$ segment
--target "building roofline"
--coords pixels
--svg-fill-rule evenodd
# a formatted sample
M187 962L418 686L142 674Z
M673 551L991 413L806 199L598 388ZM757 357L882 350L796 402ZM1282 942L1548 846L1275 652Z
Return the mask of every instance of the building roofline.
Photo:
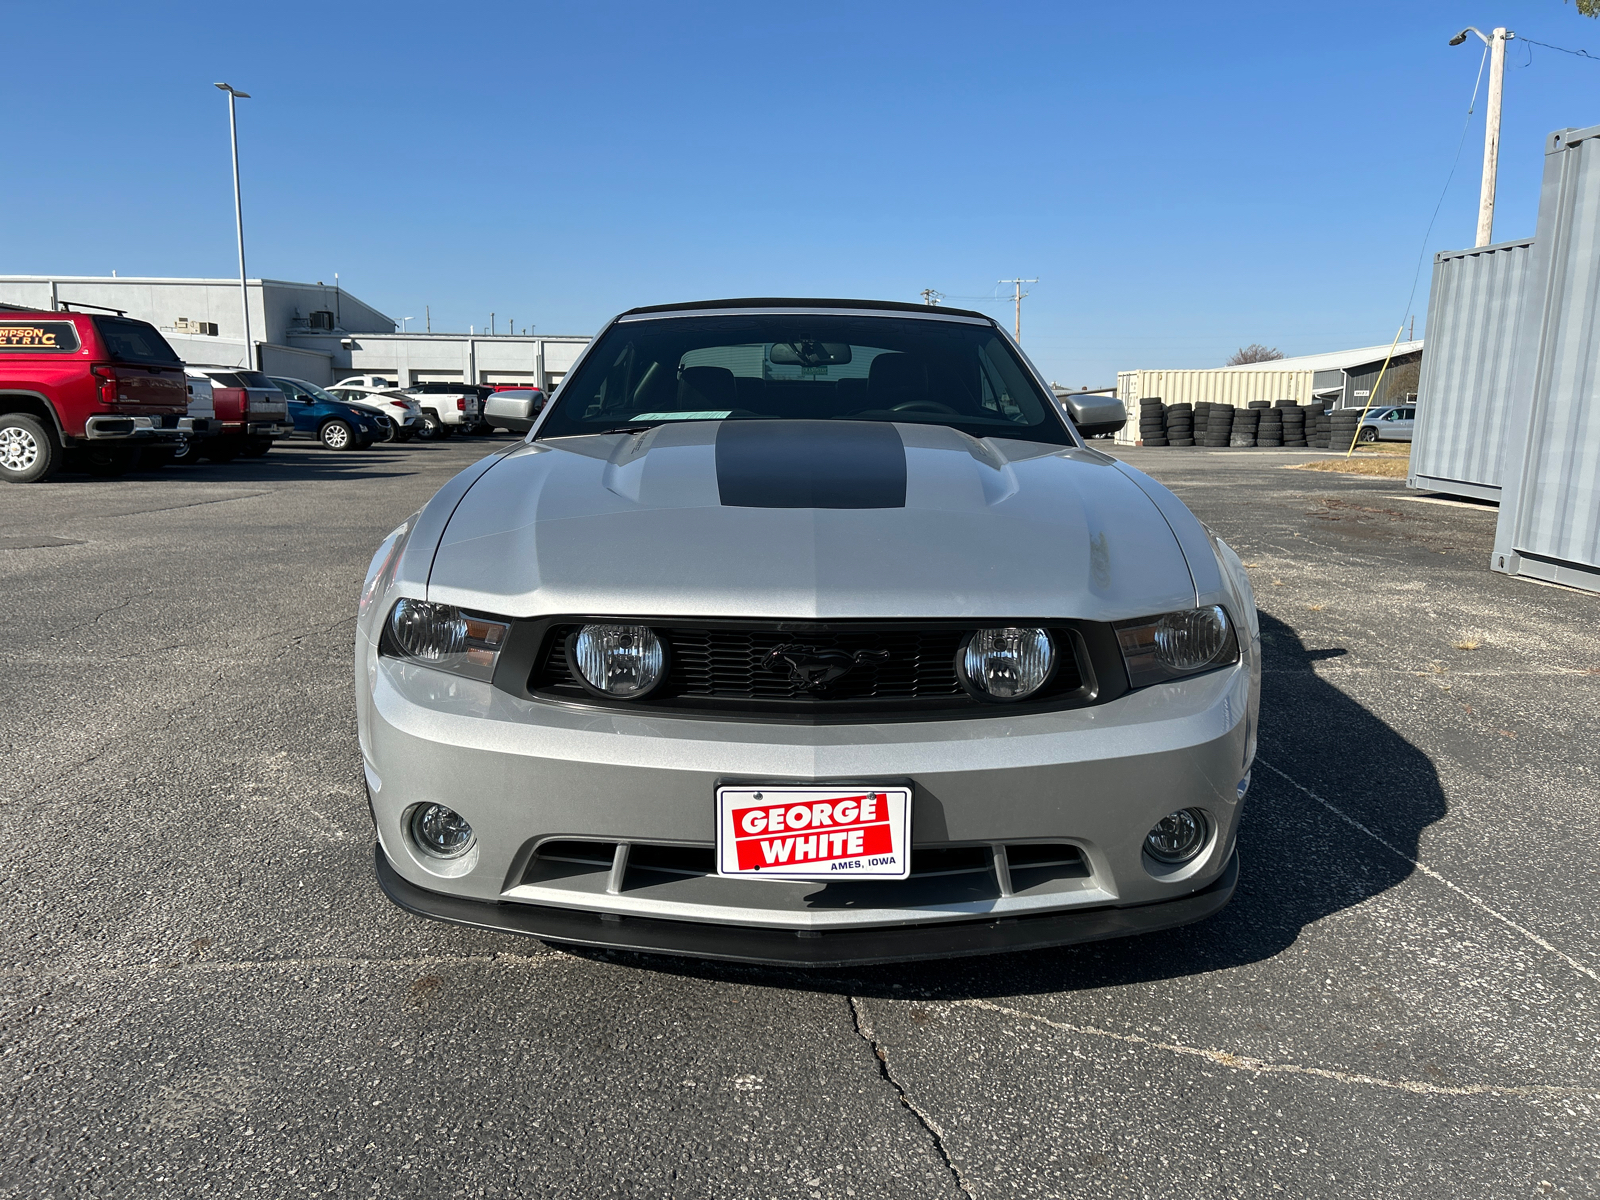
M521 334L513 335L457 332L447 333L431 333L414 331L368 332L341 330L290 329L285 335L290 338L341 339L357 338L371 340L479 340L497 342L525 342L576 340L588 341L593 339L594 334Z
M113 276L33 275L0 275L0 282L13 283L85 283L108 284L134 283L143 284L176 284L238 286L238 277L213 278L201 277L149 277ZM342 285L284 280L268 277L246 277L247 285L276 284L290 287L309 288L320 287L343 292L363 303Z

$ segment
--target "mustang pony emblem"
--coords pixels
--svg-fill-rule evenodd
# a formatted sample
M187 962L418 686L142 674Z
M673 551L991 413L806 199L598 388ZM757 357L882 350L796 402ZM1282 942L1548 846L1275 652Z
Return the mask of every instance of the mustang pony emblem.
M811 650L799 645L785 643L776 646L767 654L762 663L764 669L775 671L787 669L791 682L806 692L820 692L838 681L863 662L887 660L890 652L882 650L861 650L851 653L840 650Z

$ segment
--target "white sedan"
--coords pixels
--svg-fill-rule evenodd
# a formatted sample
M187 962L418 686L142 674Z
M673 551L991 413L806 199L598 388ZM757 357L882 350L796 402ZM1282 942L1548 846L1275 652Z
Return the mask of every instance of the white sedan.
M354 384L346 382L325 390L343 402L361 404L376 408L390 416L396 426L395 441L406 442L425 428L425 417L415 399L395 390Z

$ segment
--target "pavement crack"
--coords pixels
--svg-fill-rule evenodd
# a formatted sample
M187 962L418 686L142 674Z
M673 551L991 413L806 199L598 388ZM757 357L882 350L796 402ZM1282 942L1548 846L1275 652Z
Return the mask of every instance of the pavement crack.
M1066 1022L980 999L955 1000L956 1006L972 1008L1038 1024L1058 1031L1114 1041L1176 1055L1194 1057L1226 1069L1259 1075L1278 1074L1305 1076L1346 1084L1364 1085L1429 1096L1565 1097L1600 1097L1600 1087L1563 1085L1499 1085L1487 1084L1445 1085L1405 1079L1388 1079L1357 1072L1259 1059L1230 1052L1159 1041L1139 1035Z
M877 1038L869 1017L861 1000L851 994L847 998L850 1008L855 1032L871 1049L881 1078L893 1089L900 1102L915 1118L928 1134L933 1146L957 1187L964 1196L971 1197L975 1195L962 1172L949 1152L943 1130L911 1097L891 1072L887 1052Z
M250 959L175 958L109 966L85 964L38 966L20 964L0 967L0 978L33 979L114 978L128 976L156 976L249 973L274 970L393 968L408 969L476 965L503 968L538 968L562 964L570 957L563 954L521 955L501 952L488 954L428 955L401 957L338 955Z

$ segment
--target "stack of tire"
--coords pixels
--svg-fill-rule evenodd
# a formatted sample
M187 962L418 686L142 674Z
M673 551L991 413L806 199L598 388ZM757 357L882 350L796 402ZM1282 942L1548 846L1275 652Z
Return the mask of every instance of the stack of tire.
M1256 446L1260 411L1256 404L1252 404L1248 407L1236 410L1232 421L1230 445L1234 447L1252 447Z
M1306 448L1305 410L1291 400L1279 400L1275 406L1282 414L1284 429L1283 445L1287 447Z
M1328 415L1322 403L1314 403L1308 407L1306 423L1308 445L1315 448L1328 449L1330 444Z
M1173 447L1191 447L1195 444L1193 406L1188 403L1166 405L1166 427L1168 444Z
M1165 422L1165 406L1159 397L1139 400L1139 439L1144 446L1168 446Z
M1336 409L1330 414L1330 449L1341 452L1348 450L1355 436L1360 423L1362 411L1359 407L1358 408Z
M1230 445L1236 412L1232 405L1218 403L1209 406L1204 434L1200 444L1209 447L1226 447Z
M1284 435L1283 409L1272 406L1265 402L1256 402L1261 404L1257 436L1257 447L1276 448L1282 446Z

